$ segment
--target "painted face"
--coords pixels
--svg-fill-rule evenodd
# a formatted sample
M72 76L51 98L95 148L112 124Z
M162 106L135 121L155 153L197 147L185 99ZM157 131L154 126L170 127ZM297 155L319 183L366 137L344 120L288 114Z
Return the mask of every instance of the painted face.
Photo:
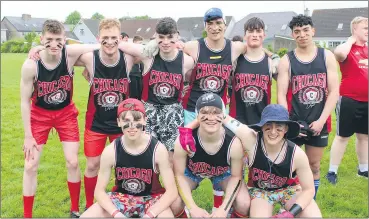
M54 34L49 32L45 32L41 37L41 41L42 43L45 47L47 52L51 55L59 55L66 42L65 36L64 32L60 34Z
M285 124L277 123L274 122L270 123L266 123L262 128L263 135L264 141L270 145L277 145L283 141L284 141L284 137L288 130L288 126Z
M216 41L220 40L224 38L224 34L226 27L223 18L220 18L216 19L206 22L205 26L205 30L207 34L207 38L211 40Z
M261 47L263 42L265 38L265 33L263 29L259 28L259 29L248 30L246 31L244 39L246 40L247 45L251 48L257 48Z
M99 41L102 46L101 47L102 50L106 55L111 56L117 53L118 51L118 45L121 41L122 40L119 29L116 27L111 27L113 28L105 29L101 29L99 33Z
M126 115L124 116L123 117L124 113L121 114L117 120L118 126L122 128L123 133L125 137L132 141L137 140L141 135L145 133L145 130L146 122L142 113L138 112L134 112L135 115L133 115L132 111L127 111Z
M208 106L201 108L198 114L198 118L201 128L202 126L204 130L209 133L213 133L217 132L221 128L223 120L223 113L221 109L215 107L211 107Z
M364 21L363 21L355 25L354 24L353 31L353 35L356 36L357 40L361 41L362 42L367 42L368 40L368 20Z
M315 29L310 25L305 25L300 27L298 26L293 27L292 33L292 37L294 38L296 42L298 47L303 48L305 48L313 43L313 37L315 34Z
M175 44L178 40L178 34L176 33L174 34L169 34L165 35L161 34L156 34L156 39L159 46L160 51L164 52L165 53L169 53L173 51L176 47Z

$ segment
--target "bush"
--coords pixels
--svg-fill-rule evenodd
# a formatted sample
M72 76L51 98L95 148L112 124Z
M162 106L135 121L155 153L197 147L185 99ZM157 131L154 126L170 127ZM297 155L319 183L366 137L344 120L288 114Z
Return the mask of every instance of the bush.
M1 52L4 53L23 53L23 48L25 45L25 40L21 39L14 39L16 40L11 40L4 42L1 46Z
M283 57L286 53L287 55L288 49L286 48L280 48L277 53L280 57Z
M267 46L267 50L273 53L274 53L274 51L271 44L268 44Z

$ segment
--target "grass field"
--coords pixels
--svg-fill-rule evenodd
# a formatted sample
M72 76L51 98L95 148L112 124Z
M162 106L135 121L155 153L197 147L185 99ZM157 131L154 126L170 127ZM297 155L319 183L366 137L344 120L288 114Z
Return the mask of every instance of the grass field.
M19 87L21 66L26 57L26 54L1 54L1 61L1 176L1 217L23 217L22 186L22 181L24 158L22 150L23 138L23 125L20 112L20 96ZM335 135L331 134L329 138L329 147L326 148L322 162L321 175L321 183L317 197L317 201L324 217L363 217L368 218L368 180L357 177L357 159L354 144L354 137L350 140L347 150L339 170L339 183L335 186L330 185L324 177L328 169L330 145ZM36 193L33 217L69 217L69 209L70 205L64 156L57 134L50 134L49 139L44 149L42 156L38 173L38 185ZM79 120L81 144L79 154L79 162L83 173L86 162L83 152L83 140L84 122L88 93L88 85L81 75L82 69L76 67L76 75L74 83L74 100L79 110ZM212 206L212 190L209 181L204 181L198 190L194 192L195 200L200 206L210 210ZM85 204L84 187L82 181L80 209L84 209ZM276 103L275 88L275 82L273 88L273 103ZM333 114L333 134L335 130L335 118Z

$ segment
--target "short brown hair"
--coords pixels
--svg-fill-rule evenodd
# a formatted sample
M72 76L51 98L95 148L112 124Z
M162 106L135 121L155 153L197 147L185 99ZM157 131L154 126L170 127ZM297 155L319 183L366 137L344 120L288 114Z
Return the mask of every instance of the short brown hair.
M137 35L136 34L133 38L133 42L142 41L143 41L143 38L141 36Z
M265 30L265 25L262 19L261 19L257 17L253 17L246 21L246 23L244 25L244 33L246 33L248 31L252 31L256 29L256 30L259 29Z
M43 24L42 30L42 34L45 34L47 32L54 34L59 34L64 33L64 25L60 22L56 20L52 19L47 19Z
M103 29L109 29L114 27L118 28L119 32L121 31L121 24L119 20L118 19L106 18L102 20L101 20L99 24L99 32Z
M142 113L138 111L124 111L119 117L119 119L123 120L123 118L124 120L128 112L131 112L132 118L133 116L134 121L137 121L144 117Z

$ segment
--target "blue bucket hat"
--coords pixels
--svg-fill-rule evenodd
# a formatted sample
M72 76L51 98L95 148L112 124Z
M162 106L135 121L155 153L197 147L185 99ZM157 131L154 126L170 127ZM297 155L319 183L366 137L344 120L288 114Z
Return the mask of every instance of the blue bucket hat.
M226 20L223 14L221 9L217 8L212 8L207 11L206 12L204 16L204 21L205 23L212 20L220 18L224 19L223 20L225 24L226 22Z
M300 127L299 123L290 120L288 111L282 105L276 104L271 104L267 106L266 106L262 112L261 116L261 120L259 123L248 126L258 132L259 132L264 125L271 122L282 123L286 124L288 127L288 131L285 136L289 139L293 139L297 137L299 135L300 131Z

